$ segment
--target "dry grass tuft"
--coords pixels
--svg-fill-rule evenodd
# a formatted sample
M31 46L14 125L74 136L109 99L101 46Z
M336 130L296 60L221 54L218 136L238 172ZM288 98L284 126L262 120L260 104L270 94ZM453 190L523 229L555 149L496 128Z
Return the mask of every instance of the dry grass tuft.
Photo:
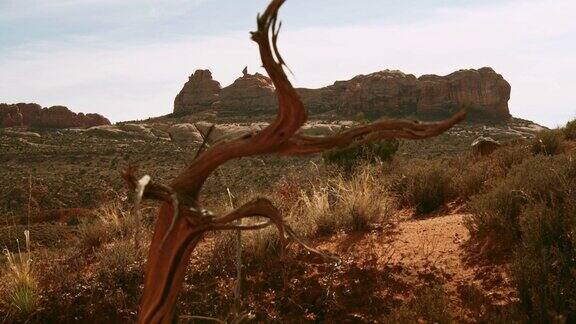
M96 218L82 223L79 228L79 237L81 246L86 249L93 249L117 239L125 238L133 235L138 223L135 215L130 212L125 211L119 203L111 203L101 206L96 212Z
M26 253L20 251L16 254L6 250L5 251L8 266L2 280L2 292L1 296L3 304L6 305L11 317L14 319L26 320L37 310L39 297L38 290L38 282L35 274L33 270L32 259L30 249L30 235L28 231L25 232Z
M395 208L395 203L388 193L385 185L380 180L378 166L367 166L358 169L349 179L338 175L329 180L315 184L307 189L301 189L292 206L283 205L283 212L288 223L300 237L309 238L334 233L339 231L348 232L365 231L370 230L372 223L389 221ZM242 232L242 241L244 253L248 259L258 263L278 256L280 251L280 242L277 230L272 227L263 230ZM224 233L217 236L214 251L214 260L217 265L233 256L234 246L234 233ZM254 223L262 220L255 219Z
M351 232L369 230L371 224L380 221L388 221L395 206L384 184L380 179L380 169L376 166L367 165L358 169L349 179L338 175L322 184L314 186L308 191L301 191L300 199L290 213L292 219L298 220L298 230L306 236L330 234L339 231Z
M381 181L376 167L366 166L357 172L350 180L345 180L340 177L335 180L333 185L333 189L336 200L333 210L337 222L336 229L341 229L347 231L364 231L370 229L370 225L378 221L387 221L391 218L392 213L395 208L393 201L387 191L383 181Z

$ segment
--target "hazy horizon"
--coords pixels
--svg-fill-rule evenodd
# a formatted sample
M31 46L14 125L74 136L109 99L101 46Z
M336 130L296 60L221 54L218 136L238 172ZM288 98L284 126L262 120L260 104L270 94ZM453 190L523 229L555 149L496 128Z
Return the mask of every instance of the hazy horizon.
M255 28L256 13L264 9L268 1L196 0L126 0L120 4L111 0L3 0L0 4L0 70L0 103L35 102L43 106L64 105L74 111L100 113L115 122L159 116L172 112L174 98L190 75L197 69L210 69L222 86L230 85L247 65L251 73L261 71L257 47L249 38L249 32ZM512 97L509 104L512 115L552 127L563 124L576 116L576 98L571 92L576 84L576 2L569 0L523 1L458 1L452 0L390 1L366 0L353 3L342 0L288 0L280 14L283 26L278 45L294 75L292 81L296 87L318 88L362 74L391 69L418 76L425 74L445 75L458 70L490 66L512 84Z

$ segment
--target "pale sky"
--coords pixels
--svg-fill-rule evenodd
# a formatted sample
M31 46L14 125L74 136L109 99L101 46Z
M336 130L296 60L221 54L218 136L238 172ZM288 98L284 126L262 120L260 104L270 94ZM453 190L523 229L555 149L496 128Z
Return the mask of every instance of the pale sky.
M210 69L223 86L233 83L246 65L253 72L262 72L256 45L249 40L249 32L255 28L256 13L266 8L267 0L0 0L0 103L35 102L43 106L64 105L77 112L98 112L115 121L139 119L167 114L172 111L174 98L189 75L197 69ZM432 74L444 75L463 68L492 67L512 84L511 112L514 116L529 119L547 126L561 125L576 115L576 0L288 0L279 14L283 24L279 47L294 74L292 81L296 87L321 87L362 74L388 69L398 69L415 75Z

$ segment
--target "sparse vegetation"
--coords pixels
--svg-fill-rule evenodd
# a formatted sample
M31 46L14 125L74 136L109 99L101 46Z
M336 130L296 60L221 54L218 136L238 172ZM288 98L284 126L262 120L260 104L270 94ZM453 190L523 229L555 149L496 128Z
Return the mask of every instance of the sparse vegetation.
M567 181L575 176L574 163L571 158L564 156L555 157L537 156L526 160L521 164L513 167L507 177L497 184L491 191L473 198L471 205L474 214L468 226L471 232L480 236L485 236L492 233L501 238L507 238L514 242L520 239L520 216L525 206L539 202L549 204L559 200L566 199L567 192L560 187L561 181Z
M348 182L339 176L333 184L333 188L335 199L332 218L336 218L336 228L341 228L348 231L365 231L370 229L370 225L378 221L388 222L394 209L394 203L386 191L383 181L379 178L378 169L373 167L368 166L358 170Z
M576 119L568 122L564 128L562 129L564 134L565 138L569 140L576 140Z
M488 193L475 197L472 202L473 215L468 222L468 226L474 236L486 238L492 241L491 249L514 251L512 271L524 310L534 322L572 321L576 319L574 269L576 269L576 242L573 236L576 226L576 205L574 205L576 188L576 163L572 155L561 155L553 157L539 156L526 159L523 163L512 168L508 176L504 179Z
M356 166L367 163L373 163L377 161L381 161L383 162L391 160L399 148L399 140L394 139L358 145L354 145L344 148L336 148L323 153L323 158L326 163L337 165L347 172L351 172Z
M373 224L379 222L385 223L389 221L395 208L394 199L389 196L385 187L378 177L379 168L369 165L358 169L354 175L347 179L339 175L315 185L306 190L301 190L293 205L288 208L285 212L289 224L301 237L311 238L343 231L347 233L369 231ZM270 228L259 231L242 233L244 250L249 259L258 262L262 262L278 256L280 249L279 237L276 229ZM229 232L218 236L215 250L217 253L215 257L219 263L223 259L232 257L234 235ZM263 220L256 219L255 223Z
M384 322L389 323L418 323L422 322L435 323L443 324L441 323L453 323L453 318L449 311L449 305L448 296L441 286L434 286L430 287L422 287L416 290L414 298L409 301L400 307L396 309L389 315L385 318Z
M219 203L227 187L243 198L267 195L279 206L289 225L312 247L341 259L335 264L291 244L284 258L279 258L280 246L276 229L242 233L246 280L242 307L260 322L288 321L445 322L523 322L574 321L574 227L572 142L572 123L548 140L517 139L498 126L486 131L482 125L465 124L439 137L419 142L405 141L383 158L358 148L341 163L322 163L322 156L284 159L273 157L246 158L220 166L221 175L207 179L202 203L218 216L230 208ZM0 248L11 252L0 256L0 317L7 322L134 322L142 289L145 254L156 215L143 215L141 247L134 245L134 218L118 173L129 164L137 164L159 182L164 182L190 161L189 150L197 149L196 143L184 149L170 141L120 137L109 138L70 132L38 131L42 136L26 142L0 134L0 161L5 171L0 174ZM182 314L229 318L235 277L233 232L224 234L207 234L207 239L194 254L188 269L179 307ZM397 241L401 224L422 224L449 217L444 211L473 214L467 221L473 235L471 243L460 235L451 241L450 250L472 259L467 271L474 269L476 289L445 298L450 267L438 273L434 258L423 268L411 258L421 255L430 256L437 248L437 238L422 232L422 244L404 252L388 247ZM467 156L470 144L478 136L489 135L504 144L489 156L479 157ZM28 284L13 285L11 264L24 264L31 259ZM24 243L27 228L33 238L30 252L18 253L17 240ZM478 244L478 250L486 253L479 268L474 265L476 250L469 252L467 243ZM75 209L90 211L69 219L60 217L60 212ZM434 218L412 219L414 209L419 216L435 211ZM485 275L492 266L500 269L501 277ZM461 304L477 312L463 316L459 313ZM35 178L29 199L28 174ZM228 247L225 255L218 257L213 251ZM493 291L510 284L510 291ZM27 225L30 200L31 224ZM406 296L406 291L416 291L415 296Z
M399 196L402 201L408 206L414 207L418 215L425 214L434 211L446 203L453 196L453 178L452 169L448 167L441 162L436 161L432 163L420 163L407 166L395 180L392 188Z
M513 259L512 273L514 277L523 308L533 322L552 322L556 321L570 323L576 321L576 283L574 279L576 275L576 241L574 237L576 230L576 203L574 203L573 186L571 196L568 200L549 203L539 202L530 205L524 210L520 227L522 238Z
M102 249L98 252L97 257L98 263L96 276L98 280L112 290L117 289L121 289L130 295L137 301L137 294L138 286L143 282L143 261L145 252L135 247L134 242L123 240L117 241Z
M398 209L412 208L421 214L437 210L448 202L456 201L466 205L474 215L467 221L475 240L496 240L484 250L494 253L505 246L511 262L510 274L521 299L520 310L536 321L545 321L554 318L573 319L572 286L568 275L573 267L570 249L571 208L566 202L567 190L559 185L574 177L567 155L531 154L531 140L505 145L487 157L442 157L424 161L402 155L386 163L369 163L375 160L357 162L346 175L328 166L295 159L287 163L272 159L254 160L248 159L224 166L222 171L232 190L248 197L264 192L277 202L291 227L313 247L325 240L339 242L371 233L381 233L379 224L394 222L394 215ZM35 274L35 295L25 293L19 296L37 296L33 299L20 298L22 305L28 299L31 311L41 318L63 318L46 314L46 306L61 314L68 311L84 319L96 316L95 311L101 312L101 318L117 318L133 320L143 278L144 253L135 247L133 240L135 218L119 201L118 191L103 201L102 189L89 186L95 195L88 195L71 207L80 207L100 201L90 217L78 217L79 224L38 223L29 227L35 240L32 248L49 249L56 255L63 275L78 282L50 283L51 292L68 296L84 296L78 301L67 301L59 308L54 306L61 301L53 297L49 300L38 297L46 279ZM234 246L233 233L215 235L214 243L208 243L209 251L225 251L225 255L203 255L198 258L215 260L205 269L192 269L188 275L197 276L207 273L221 286L216 294L205 287L193 287L206 290L208 300L215 301L211 311L202 307L202 313L220 316L226 313L229 304L227 284L234 275ZM432 282L440 286L425 289L414 298L390 308L390 314L372 318L402 321L456 321L445 305L445 293L440 289L441 283ZM243 233L243 249L249 280L256 280L257 274L280 262L279 236L274 228L261 231ZM71 205L71 200L55 200L50 192L67 192L59 186L53 188L44 177L38 177L37 186L33 191L32 213L40 213L43 203L55 208L65 202ZM13 224L20 222L21 213L11 214L6 226L1 227L0 243L18 256L15 238L24 241L22 233L28 226ZM14 210L26 211L26 192L24 187L20 193L6 198L4 206L25 205ZM208 199L216 201L224 190L219 180L208 179ZM303 270L310 266L299 265L303 254L297 249L289 249L287 257L292 267ZM86 175L75 172L65 178L75 181L79 178L96 176L92 169L100 163L96 160L86 170ZM143 249L149 241L151 220L143 218ZM316 315L334 311L325 300L313 311ZM268 304L258 288L249 291L263 300L252 301L251 305ZM302 280L306 273L288 269L287 274L293 280ZM312 284L299 284L298 295L305 299ZM192 305L188 299L197 300L198 295L188 290L183 297L185 305ZM12 318L17 318L14 309L3 299L0 312L11 310ZM497 318L501 311L490 308L490 312L481 314L482 318ZM483 305L490 302L483 296L466 296ZM288 315L277 308L272 307L258 313L278 312L280 318ZM150 147L155 156L169 154L164 148ZM248 172L253 165L265 166L265 173ZM3 275L2 291L7 293L7 276ZM169 177L169 170L161 170L160 178ZM242 180L256 178L256 183L248 185ZM280 289L281 281L265 289ZM287 318L302 319L304 315L299 313ZM215 211L222 212L229 207L217 207ZM101 161L109 169L109 158ZM69 257L75 257L71 267ZM365 253L356 251L350 255ZM342 270L346 276L349 270Z
M378 167L365 166L361 168L348 180L339 175L327 181L323 185L312 188L309 192L303 191L300 200L300 205L297 210L300 218L304 217L315 222L315 232L321 235L336 232L340 230L351 232L368 230L371 223L378 221L387 221L390 217L394 204L391 198L387 195L385 185L378 177ZM304 234L312 231L304 229Z
M562 153L564 150L563 135L560 130L543 130L537 134L533 141L531 149L534 154L555 155Z

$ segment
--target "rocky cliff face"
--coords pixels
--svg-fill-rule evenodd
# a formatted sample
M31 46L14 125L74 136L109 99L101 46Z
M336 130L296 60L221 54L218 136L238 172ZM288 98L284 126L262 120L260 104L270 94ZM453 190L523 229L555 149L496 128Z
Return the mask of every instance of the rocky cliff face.
M400 72L387 70L366 75L359 75L348 81L337 81L333 85L318 89L296 89L312 115L332 113L343 117L351 117L359 113L371 118L386 117L405 117L434 118L448 115L462 108L468 108L472 119L506 120L510 118L508 106L511 88L508 82L500 75L490 68L483 68L478 70L461 70L446 76L425 75L418 78L413 75ZM174 113L179 114L191 114L211 109L223 116L248 116L274 114L277 107L273 86L269 78L260 74L251 75L246 72L230 86L221 89L218 82L213 80L210 72L206 70L198 70L190 79L176 98Z
M98 114L91 114L75 113L63 106L55 106L48 108L43 108L37 104L17 103L19 104L0 104L0 127L26 126L44 128L63 128L82 127L84 128L103 125L110 125L110 121L104 117Z

